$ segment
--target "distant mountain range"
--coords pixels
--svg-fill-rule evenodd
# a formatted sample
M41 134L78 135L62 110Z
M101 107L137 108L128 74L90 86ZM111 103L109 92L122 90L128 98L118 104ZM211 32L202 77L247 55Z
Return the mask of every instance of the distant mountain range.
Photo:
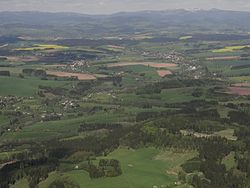
M237 32L243 32L250 31L250 12L229 11L213 9L211 10L197 10L193 11L183 10L153 11L129 12L123 12L110 15L89 15L73 13L58 13L36 12L0 12L0 35L5 35L9 34L14 35L21 35L25 34L34 35L38 35L38 30L40 35L51 34L68 36L98 34L114 32L123 34L128 33L158 31L164 31L168 30L172 31L193 32L198 29L205 31L216 31L220 32L225 31L234 33Z

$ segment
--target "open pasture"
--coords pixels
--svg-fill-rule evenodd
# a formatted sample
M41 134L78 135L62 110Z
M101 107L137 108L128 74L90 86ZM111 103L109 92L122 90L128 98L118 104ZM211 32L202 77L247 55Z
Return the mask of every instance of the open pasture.
M116 67L109 67L108 71L112 74L112 72L121 73L123 73L123 83L126 84L130 84L133 82L135 82L142 79L147 80L155 80L160 78L160 76L157 71L157 69L152 67L141 65L130 65L132 66Z
M93 123L100 123L121 122L125 121L129 118L128 117L121 113L105 113L101 112L93 115L77 117L76 118L57 120L58 121L42 122L38 122L31 126L25 127L21 130L17 132L9 132L3 135L2 135L1 139L4 140L18 140L22 139L27 140L48 140L54 138L68 137L73 136L77 136L78 134L77 130L78 130L80 125L84 122Z
M137 150L120 148L116 150L106 157L104 158L112 159L116 159L122 162L121 163L123 173L121 176L112 178L103 178L95 179L91 180L86 172L82 170L74 170L62 173L57 172L50 174L49 178L39 184L39 188L44 188L48 187L49 183L56 179L60 178L68 178L79 184L82 188L86 187L97 188L118 188L116 187L125 188L148 188L157 187L157 188L169 186L174 186L175 182L177 181L177 177L176 173L169 173L174 169L178 169L178 167L186 161L196 156L196 153L192 151L181 152L168 150L162 151L158 149L150 148L142 148Z
M197 97L192 96L192 93L193 89L191 88L178 88L174 89L169 89L161 90L163 91L159 94L155 93L156 94L150 94L136 95L135 93L131 93L123 94L118 95L119 99L121 99L122 100L124 105L133 105L133 106L142 104L143 103L146 101L150 104L154 105L152 106L162 107L166 104L171 104L179 102L186 102L197 99Z
M0 95L4 96L8 95L25 96L33 96L37 93L39 85L55 87L62 87L69 84L71 82L61 81L47 80L43 80L31 77L24 78L12 77L0 77Z

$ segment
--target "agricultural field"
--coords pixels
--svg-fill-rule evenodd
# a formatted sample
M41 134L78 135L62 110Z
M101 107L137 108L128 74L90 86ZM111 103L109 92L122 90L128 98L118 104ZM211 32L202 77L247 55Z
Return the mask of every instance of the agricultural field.
M213 50L212 52L217 53L221 53L232 52L244 49L245 48L249 48L250 46L250 45L245 45L243 46L226 46L225 48Z
M105 158L117 159L123 162L121 165L124 172L122 176L110 179L102 179L91 181L88 176L84 171L80 170L74 170L63 173L59 175L60 172L56 173L52 173L46 181L40 183L39 187L46 188L50 182L54 181L57 178L69 178L76 182L81 186L93 187L100 188L104 186L109 186L110 188L114 188L118 186L123 188L132 187L144 187L163 186L174 185L177 180L175 175L175 170L179 168L181 164L190 159L194 157L196 153L191 151L186 153L171 151L161 151L156 149L150 148L145 148L136 150L120 149L116 150ZM71 165L74 166L74 164Z
M182 40L186 40L191 39L194 37L190 36L183 36L178 39Z
M60 72L58 71L47 71L46 73L50 75L52 75L58 77L77 77L78 80L95 80L96 78L92 75L90 74L76 73Z
M44 50L57 50L68 49L68 47L64 46L57 45L45 44L35 44L31 47L27 47L19 48L15 49L18 51L29 51Z
M39 85L52 86L52 87L57 86L65 86L70 83L66 81L59 82L51 80L48 81L44 80L37 79L31 78L27 78L9 77L0 77L0 94L4 96L10 95L30 97L36 94ZM4 84L8 81L8 85Z

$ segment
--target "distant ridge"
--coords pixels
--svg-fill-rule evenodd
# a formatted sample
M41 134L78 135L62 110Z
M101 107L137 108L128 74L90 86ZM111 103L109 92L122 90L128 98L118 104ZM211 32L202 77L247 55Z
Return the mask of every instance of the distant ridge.
M107 16L105 17L111 16L129 14L134 14L149 13L147 14L156 13L178 13L191 12L195 13L196 12L215 12L242 13L250 13L250 11L246 11L228 10L218 9L214 8L210 9L204 9L194 8L192 9L175 9L157 10L151 10L133 11L125 11L107 14L88 14L72 12L55 12L37 11L0 11L0 14L4 13L11 14L55 14L59 15L78 16L86 16L90 17L95 16Z
M64 12L53 13L49 12L0 12L0 35L4 35L8 34L15 35L26 35L41 33L41 31L53 34L60 37L63 32L63 36L78 36L107 33L110 34L115 31L122 33L148 32L153 31L165 31L170 28L187 32L198 27L205 31L215 28L219 31L237 31L237 28L246 33L250 31L250 12L220 10L216 9L206 10L193 10L178 9L174 10L154 11L126 12L121 12L109 15L92 15L76 13ZM36 30L36 33L31 31Z

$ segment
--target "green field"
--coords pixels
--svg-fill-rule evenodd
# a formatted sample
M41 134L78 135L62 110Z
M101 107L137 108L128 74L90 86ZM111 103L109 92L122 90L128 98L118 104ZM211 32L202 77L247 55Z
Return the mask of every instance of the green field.
M171 89L161 90L163 91L159 94L145 94L141 95L131 94L123 94L119 95L119 98L121 98L124 104L130 104L128 105L138 104L142 103L146 101L151 104L155 106L164 106L164 104L169 103L183 102L187 102L198 98L197 97L192 96L192 92L193 88L177 88L175 89Z
M236 166L235 158L235 154L236 153L232 152L230 154L223 159L222 163L225 164L225 165L228 170Z
M234 136L234 131L235 133L234 129L228 129L224 130L214 133L214 135L219 136L225 138L229 140L234 140L234 141L238 139L236 138L238 137Z
M31 126L25 127L20 131L18 132L13 132L2 135L1 139L4 140L17 140L21 139L28 140L48 140L54 138L59 138L64 136L68 137L69 136L77 135L77 131L80 125L84 122L98 123L105 122L117 122L122 121L127 118L122 115L124 114L112 114L98 113L91 116L74 118L72 119L62 120L58 121L42 122L37 123Z
M8 95L25 96L25 97L29 96L33 96L37 93L39 84L40 85L45 86L63 87L66 86L71 83L70 82L64 81L43 80L37 78L31 77L24 78L24 79L16 77L0 77L0 95Z
M78 184L83 188L85 187L98 188L118 188L116 187L125 188L151 188L154 186L160 187L162 185L171 185L175 188L174 184L177 180L177 175L179 166L189 159L193 158L197 153L192 151L179 152L169 151L170 150L162 151L157 149L151 148L145 148L136 150L120 149L116 150L110 154L107 158L117 159L121 162L123 173L121 176L112 178L103 178L92 180L89 178L87 172L80 170L75 170L64 172L51 173L48 179L43 182L39 184L39 188L47 188L49 184L54 180L58 178L69 178Z

